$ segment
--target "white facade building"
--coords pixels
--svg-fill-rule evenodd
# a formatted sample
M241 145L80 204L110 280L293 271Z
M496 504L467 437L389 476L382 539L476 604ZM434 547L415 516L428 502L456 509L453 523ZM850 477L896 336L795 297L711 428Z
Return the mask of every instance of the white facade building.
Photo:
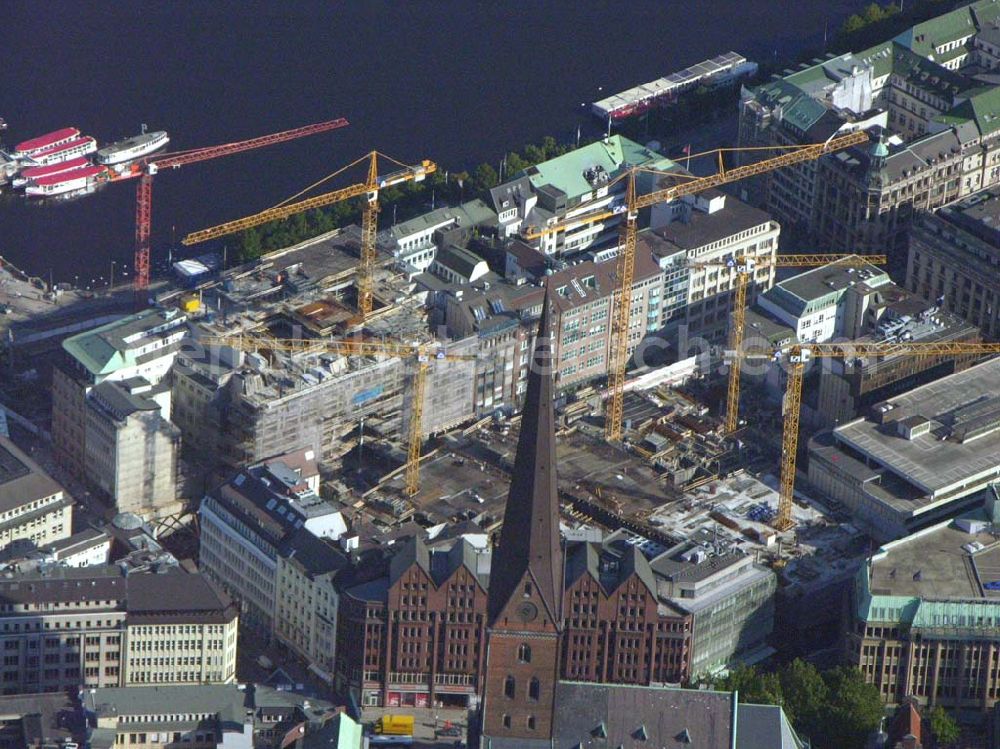
M798 341L820 343L839 338L855 338L864 327L864 313L879 288L892 284L888 274L872 265L855 268L832 264L807 271L780 283L758 298L760 307L794 330Z
M318 495L319 477L313 452L300 451L249 467L206 496L202 501L200 558L203 572L239 601L245 625L274 636L302 657L321 678L331 681L334 671L337 613L339 597L332 578L349 562L335 544L348 529L342 513Z
M665 276L664 281L669 296L675 299L667 305L672 312L665 310L664 325L686 324L688 336L698 336L714 341L724 341L728 331L732 296L739 276L732 262L737 258L756 260L751 291L770 288L775 279L775 260L781 227L767 214L719 191L712 191L654 207L651 213L651 230L658 241L652 245L654 253L660 257ZM687 265L682 274L678 263Z
M7 438L0 438L0 550L14 542L24 541L37 548L69 537L72 531L72 499L66 495L62 487L52 479L33 461Z
M492 189L491 195L498 218L499 232L503 238L521 233L530 245L548 255L572 254L613 239L621 222L625 180L617 180L630 166L642 166L662 170L676 167L672 161L622 136L615 135L530 167L515 178ZM573 223L573 219L600 212L615 213L599 221ZM562 227L538 237L531 237L534 231L558 226ZM644 184L651 181L647 174L642 176Z

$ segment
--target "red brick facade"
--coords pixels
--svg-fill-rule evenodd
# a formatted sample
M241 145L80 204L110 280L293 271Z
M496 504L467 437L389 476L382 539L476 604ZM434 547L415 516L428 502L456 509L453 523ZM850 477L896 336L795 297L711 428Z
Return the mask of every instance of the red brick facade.
M491 666L486 673L482 716L484 733L491 736L524 739L546 739L551 736L555 686L559 667L560 643L558 625L549 614L548 608L529 570L524 576L514 595L499 613L489 633L488 660Z
M360 600L365 588L353 594L350 589L341 598L338 631L337 673L340 686L351 689L360 703L394 706L474 705L481 686L485 640L486 590L469 567L459 564L442 580L436 583L419 557L391 576L384 602ZM434 552L450 556L451 552Z
M608 595L595 577L583 575L567 588L564 604L565 614L560 677L567 680L646 685L668 683L682 683L688 680L690 662L691 616L678 613L660 614L656 597L637 575L633 574Z

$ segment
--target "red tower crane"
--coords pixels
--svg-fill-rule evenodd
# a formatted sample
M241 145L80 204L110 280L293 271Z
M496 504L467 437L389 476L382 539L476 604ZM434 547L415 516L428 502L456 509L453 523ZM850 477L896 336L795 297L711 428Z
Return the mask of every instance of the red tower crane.
M129 171L114 177L116 181L120 179L138 178L136 197L136 224L133 287L138 296L148 288L150 279L150 245L152 202L152 178L158 171L225 156L340 128L349 124L345 118L339 118L250 139L208 147L148 157L132 164Z

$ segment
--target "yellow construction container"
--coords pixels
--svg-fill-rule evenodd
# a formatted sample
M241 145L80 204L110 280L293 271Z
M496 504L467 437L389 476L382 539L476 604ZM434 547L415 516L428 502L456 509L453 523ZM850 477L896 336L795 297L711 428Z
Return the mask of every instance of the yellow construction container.
M181 300L181 309L187 313L194 313L199 311L201 306L201 301L199 297L195 295L185 295Z

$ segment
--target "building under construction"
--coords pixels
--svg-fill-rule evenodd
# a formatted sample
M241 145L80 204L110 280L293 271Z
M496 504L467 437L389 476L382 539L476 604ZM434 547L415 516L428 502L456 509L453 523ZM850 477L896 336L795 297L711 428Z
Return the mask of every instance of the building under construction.
M173 421L183 430L187 445L230 466L253 462L293 448L311 448L327 463L352 449L362 420L366 433L398 441L409 427L417 360L383 355L343 355L323 348L297 353L272 349L244 350L226 346L201 346L195 341L205 336L246 333L249 339L345 337L357 330L352 299L357 240L356 229L334 232L264 257L258 265L226 276L221 285L203 292L204 315L193 327L193 343L181 354L174 375ZM472 417L473 359L466 361L435 361L425 380L423 433L440 432ZM406 296L405 281L386 272L375 275L375 310L365 325L366 337L398 341L417 346L431 341L425 314L418 304ZM450 351L474 355L475 339L448 347Z

